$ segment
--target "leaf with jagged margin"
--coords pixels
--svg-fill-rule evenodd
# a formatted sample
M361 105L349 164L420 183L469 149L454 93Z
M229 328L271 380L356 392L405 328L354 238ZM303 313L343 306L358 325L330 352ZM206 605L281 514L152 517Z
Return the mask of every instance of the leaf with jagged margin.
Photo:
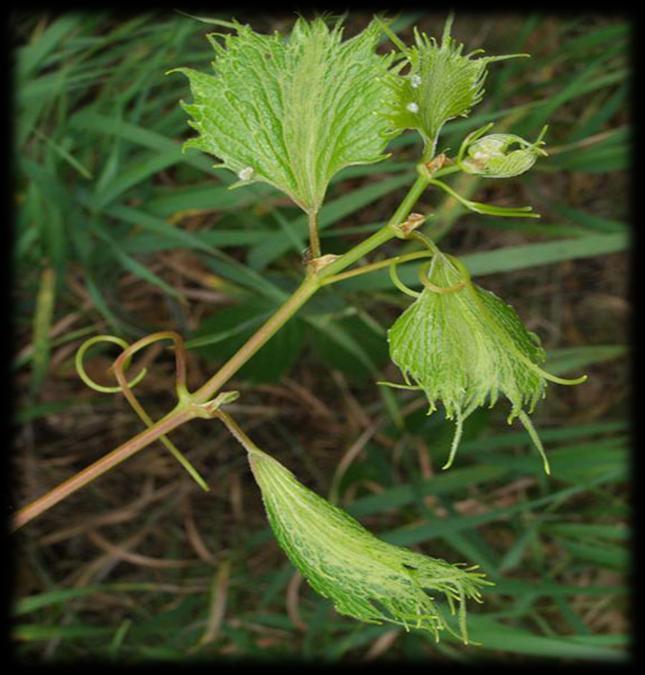
M426 591L443 593L453 614L458 610L460 635L467 644L466 615L466 598L481 602L480 587L491 584L473 567L455 565L379 540L347 513L302 485L290 471L270 456L256 448L247 448L252 471L260 488L270 524L280 545L314 590L332 601L338 612L369 623L388 622L402 626L407 630L414 628L430 631L438 641L440 630L453 631L445 619L444 611Z
M400 316L388 332L390 356L402 372L407 387L422 389L428 398L430 414L435 411L439 401L444 405L447 419L456 419L456 430L446 468L451 465L459 443L463 422L475 409L486 404L492 407L502 393L511 403L509 423L517 416L526 428L542 457L546 473L550 472L544 449L528 416L545 393L547 380L565 384L579 384L587 377L565 380L544 371L540 366L547 357L536 334L527 330L514 309L492 293L472 283L469 273L458 259L438 252L433 258L426 280L426 286L415 302Z
M387 157L383 152L392 134L388 134L389 124L385 117L396 68L391 69L395 54L376 55L380 31L379 23L373 20L365 30L349 40L343 41L341 20L331 27L320 17L310 22L299 17L287 39L277 32L271 35L255 33L248 25L234 24L236 33L209 36L215 52L214 74L207 74L188 68L176 68L189 78L194 103L182 105L192 118L189 123L201 135L186 142L185 147L194 147L221 158L222 165L239 175L237 186L263 181L284 192L306 212L317 212L321 205L329 182L333 175L347 166L378 162Z
M517 356L518 350L534 364L543 363L546 357L536 334L528 332L513 309L492 293L472 284L454 292L440 293L425 288L418 299L399 317L388 333L391 356L406 378L410 377L422 387L428 397L430 410L435 410L438 400L443 403L448 418L465 418L474 408L487 404L494 405L501 391L511 400L514 416L527 404L531 411L543 394L544 380L539 374L526 367L526 363ZM462 282L462 275L444 255L438 255L427 278L437 286L447 288Z
M451 16L446 22L441 43L414 28L415 46L407 47L393 35L389 34L401 50L410 66L407 76L387 81L393 83L397 101L395 114L388 114L394 132L407 129L416 129L422 137L425 145L424 160L432 159L437 138L444 124L455 117L468 115L473 107L482 100L488 63L528 55L519 54L472 58L483 50L476 50L466 55L462 54L464 46L450 36L452 21Z

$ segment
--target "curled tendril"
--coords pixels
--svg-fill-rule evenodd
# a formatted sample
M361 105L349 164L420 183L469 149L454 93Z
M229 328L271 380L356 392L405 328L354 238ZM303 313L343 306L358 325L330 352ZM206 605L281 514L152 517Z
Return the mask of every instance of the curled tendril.
M92 345L102 342L107 342L116 344L124 350L128 348L128 343L124 340L118 337L110 335L98 335L87 340L78 348L75 358L75 366L78 374L81 379L87 386L96 391L103 393L118 393L122 391L122 386L110 386L101 385L92 380L87 373L83 364L83 360L86 352ZM127 386L134 387L144 378L147 373L147 369L145 367ZM129 365L129 362L123 365L126 369Z
M126 396L132 385L127 383L123 372L134 354L156 342L168 339L172 341L175 351L176 377L176 389L178 397L180 400L187 395L186 380L186 352L183 340L179 334L173 331L161 331L144 337L132 344L125 347L123 352L118 356L113 365L114 371L122 391Z
M465 287L470 280L470 276L467 271L464 279L452 286L446 287L439 286L430 281L428 271L436 264L437 256L444 256L432 240L419 232L412 232L409 238L415 238L428 248L427 254L433 258L419 268L419 279L423 286L432 292L442 294L455 292L460 290ZM422 293L413 290L403 283L398 274L397 267L400 261L394 258L389 266L389 273L391 281L401 292L417 299ZM451 256L445 256L452 262L457 260ZM461 265L460 270L465 268Z
M401 281L397 271L397 267L398 263L394 260L389 266L388 270L390 278L392 282L399 290L405 294L415 298L417 298L422 294L419 292L411 289Z
M154 423L134 394L132 390L147 375L147 369L143 368L129 383L124 372L129 366L133 356L141 350L157 342L168 339L172 341L175 351L176 373L176 391L180 403L189 396L186 384L186 353L183 340L179 334L173 331L161 331L144 337L130 345L123 339L110 335L99 335L85 341L78 350L75 359L75 365L79 376L88 387L103 393L122 393L130 405L147 427L151 427ZM100 342L109 342L123 348L121 353L114 361L111 368L119 386L107 386L98 384L88 376L83 362L87 349ZM208 485L189 461L167 437L162 435L158 438L203 490L208 491Z
M442 294L455 292L463 288L467 284L463 280L449 287L442 287L437 285L430 281L428 271L435 262L436 258L432 260L420 267L419 272L419 278L422 284L431 291L437 293Z

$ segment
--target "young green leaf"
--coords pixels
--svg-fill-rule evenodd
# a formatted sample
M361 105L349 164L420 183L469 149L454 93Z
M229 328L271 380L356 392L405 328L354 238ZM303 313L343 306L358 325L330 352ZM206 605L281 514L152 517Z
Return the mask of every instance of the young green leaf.
M185 147L195 147L222 159L222 165L239 175L238 187L262 180L283 191L306 212L315 213L320 207L331 177L346 166L378 162L386 157L383 152L390 137L386 133L390 125L382 113L387 110L386 100L391 90L387 83L396 76L390 68L395 55L380 56L375 51L380 33L379 23L374 21L361 33L344 42L340 20L331 29L321 17L310 22L300 17L296 22L289 36L259 34L246 25L234 24L236 33L209 36L215 52L214 74L207 74L188 68L176 68L189 78L194 103L182 105L192 118L189 123L200 135L186 142Z
M402 51L411 67L408 74L393 81L397 103L394 114L388 115L394 130L417 129L425 143L424 160L428 161L433 156L437 138L442 127L449 120L459 116L467 116L473 107L482 100L487 67L488 63L528 55L520 54L472 58L484 50L477 50L466 55L462 54L464 45L456 41L450 34L452 22L452 16L446 22L441 43L414 28L415 46L407 48L394 35L389 34Z
M439 253L432 260L427 276L421 274L425 288L414 303L399 317L388 333L391 358L401 370L407 385L424 390L429 402L429 414L435 411L438 400L444 405L447 418L456 420L456 430L449 459L444 468L451 465L460 439L463 420L477 408L488 403L491 408L502 392L511 402L509 424L516 416L523 423L543 458L545 470L549 474L548 463L539 439L524 409L532 412L536 404L545 394L546 380L567 384L575 384L586 379L566 380L550 375L539 367L546 357L538 336L527 330L513 308L492 293L473 284L466 269L456 258Z
M436 591L444 594L453 615L458 602L460 636L468 643L465 602L467 598L481 602L480 587L491 583L483 579L484 574L472 571L477 567L462 567L384 542L373 535L352 517L302 485L291 472L273 458L256 448L247 445L250 466L261 490L269 521L279 544L315 591L332 601L338 612L369 623L388 622L404 626L406 630L416 628L431 631L437 640L442 629L453 632L446 622L442 609L426 591Z

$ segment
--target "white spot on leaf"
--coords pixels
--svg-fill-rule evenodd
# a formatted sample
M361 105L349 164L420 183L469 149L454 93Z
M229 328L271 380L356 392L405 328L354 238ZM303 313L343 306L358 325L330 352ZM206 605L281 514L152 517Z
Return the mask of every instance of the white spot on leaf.
M253 167L247 166L242 169L238 172L238 176L240 180L245 181L251 179L255 172Z

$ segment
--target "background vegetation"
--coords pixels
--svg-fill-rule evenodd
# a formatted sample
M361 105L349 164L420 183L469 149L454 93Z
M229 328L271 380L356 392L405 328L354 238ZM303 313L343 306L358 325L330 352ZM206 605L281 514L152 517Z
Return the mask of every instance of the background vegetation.
M15 536L14 643L19 659L31 662L99 657L119 661L232 658L343 660L397 659L524 660L539 657L603 660L625 658L628 642L628 427L627 288L628 270L629 24L618 15L459 15L453 31L469 50L482 47L492 54L527 50L533 57L491 67L484 101L468 119L449 122L439 146L455 150L464 134L488 121L532 139L548 121L547 158L522 178L503 182L460 176L452 184L486 202L533 205L541 221L503 220L466 213L454 201L429 190L422 205L437 212L426 231L463 259L479 282L511 303L549 349L552 373L589 373L589 382L574 388L553 386L534 417L550 456L553 477L548 479L525 431L506 427L504 405L471 416L454 468L441 473L452 431L439 412L427 418L424 395L378 388L374 380L397 378L388 358L385 331L409 301L391 288L386 274L371 274L322 290L232 381L242 399L230 407L251 436L321 494L330 495L383 538L448 560L478 563L496 585L470 613L470 633L483 647L464 647L447 636L437 645L427 635L345 619L300 581L270 533L245 456L217 422L195 421L172 434L211 485L210 493L202 492L158 443L30 523ZM16 214L13 259L14 376L16 397L11 505L17 509L141 430L125 401L86 389L74 372L73 353L86 337L109 331L131 340L156 330L175 329L191 340L190 387L198 386L268 316L299 281L307 235L304 219L280 194L261 184L228 192L234 177L213 169L211 159L194 151L182 155L179 142L191 133L177 99L190 97L184 79L163 72L180 64L205 70L213 54L204 36L211 26L172 12L125 16L97 12L78 14L14 13ZM391 162L345 170L334 182L321 218L323 252L339 252L383 224L414 177L417 136L408 133L393 143ZM153 419L172 407L173 359L162 349L139 392ZM409 39L411 24L438 36L444 16L408 14L394 26ZM260 14L245 18L258 30L289 29L293 16ZM108 383L106 368L116 354L107 350L90 361L92 376ZM349 15L349 34L366 24L367 16ZM396 241L385 248L390 256L405 246Z

